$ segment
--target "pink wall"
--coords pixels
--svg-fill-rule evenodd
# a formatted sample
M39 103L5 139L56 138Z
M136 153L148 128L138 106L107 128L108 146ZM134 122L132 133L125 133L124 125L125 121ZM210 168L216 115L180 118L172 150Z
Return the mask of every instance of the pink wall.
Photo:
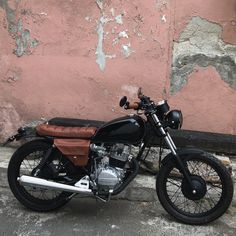
M119 98L125 94L134 101L138 86L143 87L145 93L150 95L156 101L167 97L173 107L181 108L184 114L184 128L187 129L236 134L236 72L235 58L236 53L236 2L232 0L218 0L200 1L186 0L182 1L166 0L123 0L119 1L103 0L70 1L56 0L26 1L0 0L0 129L2 137L12 132L19 124L42 117L50 118L54 116L61 116L107 120L127 113L118 107Z

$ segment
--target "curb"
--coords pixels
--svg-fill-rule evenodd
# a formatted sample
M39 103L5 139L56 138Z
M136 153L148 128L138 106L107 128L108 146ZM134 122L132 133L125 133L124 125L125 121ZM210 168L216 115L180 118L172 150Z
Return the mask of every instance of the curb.
M152 175L149 175L139 174L127 187L125 190L116 196L113 196L112 199L123 199L132 201L136 201L151 202L156 201L158 200L156 192L156 176ZM0 179L1 179L0 183L0 187L7 188L8 188L7 175L7 167L11 156L16 149L14 148L4 147L0 147ZM232 160L232 164L231 165L233 173L233 178L235 183L236 177L236 161ZM234 195L233 202L232 200L232 205L236 205L236 187L235 185ZM220 156L216 156L224 163L223 160L227 159L227 157L221 157L224 159L220 159Z

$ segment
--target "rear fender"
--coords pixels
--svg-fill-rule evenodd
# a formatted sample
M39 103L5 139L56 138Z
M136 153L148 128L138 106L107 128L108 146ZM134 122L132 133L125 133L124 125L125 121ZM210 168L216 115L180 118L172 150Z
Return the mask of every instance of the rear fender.
M4 146L14 141L19 141L19 140L40 138L37 134L32 128L28 128L20 127L17 131L17 133L7 139L6 142L5 142L1 145ZM49 142L53 142L50 138L46 137L42 138L42 140L44 140L48 142L49 140Z

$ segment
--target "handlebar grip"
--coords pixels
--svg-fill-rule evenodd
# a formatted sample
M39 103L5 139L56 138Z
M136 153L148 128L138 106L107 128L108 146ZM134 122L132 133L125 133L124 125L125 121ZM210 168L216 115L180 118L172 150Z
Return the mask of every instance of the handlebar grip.
M125 110L126 109L131 109L138 110L140 106L140 103L138 102L133 102L135 103L130 103L126 104Z

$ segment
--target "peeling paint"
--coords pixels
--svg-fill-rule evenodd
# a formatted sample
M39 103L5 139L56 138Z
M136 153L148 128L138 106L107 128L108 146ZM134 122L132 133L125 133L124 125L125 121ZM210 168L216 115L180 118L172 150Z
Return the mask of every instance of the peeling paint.
M18 67L14 67L14 68L8 70L4 79L2 80L7 82L9 83L13 83L16 82L21 79L22 73L22 69Z
M91 22L92 20L92 18L88 16L86 16L85 19L86 21Z
M103 49L104 47L104 41L109 40L110 38L110 33L115 34L116 34L116 37L112 39L112 44L113 46L119 43L120 39L122 38L129 39L128 30L126 29L116 33L117 26L114 26L114 23L119 25L123 25L123 16L126 14L124 10L121 14L115 16L115 11L114 7L107 9L102 5L102 1L96 1L97 5L98 5L100 10L101 10L101 16L99 20L98 21L97 28L98 40L96 52L95 51L96 57L96 63L98 64L101 71L104 71L106 66L106 59L113 59L117 57L116 53L110 54L106 54ZM131 46L130 43L126 44L120 45L122 53L125 57L129 57L132 52L135 52L130 49ZM105 32L105 25L110 22L112 22L111 26L113 26L110 30ZM86 17L85 20L89 21L89 17Z
M164 14L161 19L165 24L167 22L166 17Z
M17 55L19 57L25 54L29 54L31 53L31 49L39 45L39 41L37 39L33 39L33 41L30 36L30 32L28 29L24 29L23 24L21 19L19 19L18 24L17 30L18 29L17 33L18 33L16 37L16 48L14 52L16 56Z
M103 11L103 0L96 0L97 5L101 11L102 9Z
M120 14L121 15L117 15L115 18L116 23L122 25L123 23L122 15Z
M96 61L102 71L104 71L106 62L105 55L105 53L103 51L103 37L104 31L103 26L105 21L103 16L102 16L99 21L97 29L98 39L98 43L96 51Z
M14 40L15 38L16 48L14 51L14 54L19 57L20 57L25 54L30 54L32 49L39 45L39 41L36 39L31 39L30 32L30 30L26 29L24 29L22 19L19 18L18 21L16 16L17 14L16 10L14 10L10 8L7 0L1 0L0 3L0 7L2 7L6 12L6 16L8 24L8 31L11 35ZM46 14L45 12L41 12L40 14ZM18 3L16 0L16 4Z
M220 75L222 80L226 82L230 87L236 90L236 66L235 62L236 54L236 45L228 44L224 42L221 38L222 32L222 27L219 25L201 18L202 17L193 17L192 19L181 34L178 42L174 43L173 58L173 62L171 80L171 86L170 91L172 95L177 92L184 87L188 80L188 75L191 74L196 66L205 67L209 66L213 66L217 70Z
M116 54L112 54L114 55L106 55L105 57L109 59L113 59L116 58Z
M5 139L14 133L15 133L15 130L23 123L19 114L13 104L6 102L5 101L1 99L0 108L0 143L5 141Z
M120 39L117 38L113 39L113 43L111 44L115 45L120 41L118 40Z
M115 12L114 8L111 8L110 11L113 17L115 16Z
M119 32L119 38L129 38L127 32L126 31L123 31Z
M41 12L38 14L45 16L49 15L45 12Z
M114 34L115 34L116 30L115 28L112 28L111 33Z
M122 52L125 57L129 57L131 54L132 53L135 51L131 50L131 44L129 43L127 44L122 44L121 46Z
M5 10L6 14L6 18L8 23L8 32L11 34L16 34L17 32L17 22L14 10L10 8L9 3L8 5L8 0L0 0L0 7L1 7Z
M167 5L169 0L156 0L156 6L159 11L162 11L167 8Z

